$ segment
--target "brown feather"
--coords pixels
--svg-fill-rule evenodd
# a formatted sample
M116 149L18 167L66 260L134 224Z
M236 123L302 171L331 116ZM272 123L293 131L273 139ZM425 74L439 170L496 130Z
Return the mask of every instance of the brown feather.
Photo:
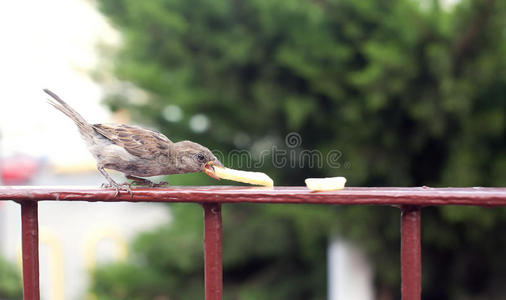
M162 134L158 132L146 129L140 127L121 124L95 124L91 126L99 133L117 145L123 147L128 152L136 156L146 159L156 159L162 152L166 153L172 141Z
M51 91L47 89L44 89L44 92L51 96L53 98L48 100L48 103L69 117L78 126L79 130L83 137L88 140L92 139L94 135L94 131L90 125L81 115L61 99L61 98Z

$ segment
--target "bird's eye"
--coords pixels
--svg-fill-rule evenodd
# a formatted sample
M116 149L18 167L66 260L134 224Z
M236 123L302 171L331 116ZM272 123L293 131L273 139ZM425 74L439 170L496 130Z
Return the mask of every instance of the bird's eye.
M203 154L199 153L198 155L197 153L197 158L200 162L204 162L205 160L205 156Z

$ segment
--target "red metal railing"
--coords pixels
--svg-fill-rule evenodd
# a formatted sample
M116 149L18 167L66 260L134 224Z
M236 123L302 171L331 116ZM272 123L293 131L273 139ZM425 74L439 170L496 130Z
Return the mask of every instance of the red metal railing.
M506 206L506 188L348 188L333 192L312 192L302 187L278 187L271 189L252 187L206 187L176 187L168 189L134 189L133 194L121 193L116 198L114 190L94 189L23 187L0 187L0 200L14 200L21 203L22 221L23 292L23 299L28 300L39 300L38 226L37 201L49 200L64 201L95 201L164 202L187 202L202 203L204 212L205 300L222 300L222 231L221 204L242 202L257 203L325 204L356 205L389 205L399 207L401 211L401 290L403 300L419 300L421 296L421 241L420 236L421 208L425 206L442 205L468 205L489 207Z

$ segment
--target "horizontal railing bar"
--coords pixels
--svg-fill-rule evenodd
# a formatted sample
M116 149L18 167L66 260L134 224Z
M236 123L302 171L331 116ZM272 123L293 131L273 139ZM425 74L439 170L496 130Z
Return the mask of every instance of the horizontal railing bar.
M326 204L357 205L392 205L396 206L405 205L427 206L440 205L467 205L491 207L496 206L506 206L506 188L430 188L426 187L404 188L396 188L352 187L330 192L313 192L304 187L277 187L273 188L230 186L202 186L196 187L180 186L168 188L148 188L132 189L132 194L123 191L115 198L115 191L111 189L103 189L80 187L46 187L28 186L18 187L1 186L0 191L0 200L11 200L22 201L33 200L40 201L44 200L77 201L102 201L115 202L119 201L136 202L155 202L238 203L244 202L255 203Z

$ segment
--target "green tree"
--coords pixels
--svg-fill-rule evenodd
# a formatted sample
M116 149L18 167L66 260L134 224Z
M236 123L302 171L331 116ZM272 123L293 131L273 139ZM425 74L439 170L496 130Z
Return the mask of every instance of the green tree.
M264 158L261 170L271 175L278 185L301 185L305 177L344 175L352 186L501 186L506 182L506 55L506 3L502 1L462 1L451 8L444 8L438 1L266 0L239 1L169 0L144 1L126 0L99 0L99 8L123 34L122 48L112 57L115 76L123 82L120 89L111 90L107 100L112 109L127 108L137 120L155 126L174 140L191 139L226 153L238 148L251 151L253 162L264 149L288 149L284 139L291 131L300 134L303 143L294 150L316 149L327 155L337 149L339 166L326 164L321 168L312 168L300 161L292 161L294 167L275 168L270 157ZM399 212L394 208L232 205L224 208L224 249L225 295L226 299L325 299L325 250L330 235L340 234L364 246L374 260L378 290L394 299L399 294ZM423 209L424 299L459 299L492 298L504 292L506 261L500 258L505 247L506 211L501 209L446 207ZM199 210L190 205L174 206L174 222L155 231L141 235L133 245L135 255L129 263L104 267L96 272L92 290L102 299L140 299L168 295L174 299L194 299L202 296L201 218ZM171 177L172 184L216 184L198 174ZM192 130L187 123L197 117L209 121L209 127L203 132ZM147 101L139 101L131 96L132 86L148 93ZM177 107L183 112L181 119L167 117ZM234 168L238 162L225 159L224 163Z

